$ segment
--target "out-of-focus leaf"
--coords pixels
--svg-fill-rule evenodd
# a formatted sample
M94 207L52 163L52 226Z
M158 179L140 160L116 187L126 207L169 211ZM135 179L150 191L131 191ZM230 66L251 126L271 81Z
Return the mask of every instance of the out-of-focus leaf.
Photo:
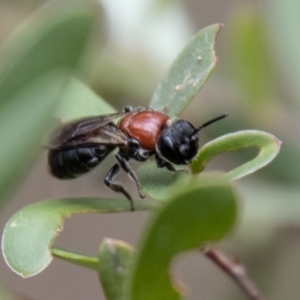
M109 239L107 237L101 244L99 250L98 256L99 260L99 278L101 283L107 300L120 300L124 295L124 285L125 281L128 277L130 269L131 269L133 260L136 255L135 249L130 245L122 241Z
M92 86L95 86L102 95L113 100L114 103L124 103L124 99L134 99L140 103L144 101L149 102L149 97L154 91L157 73L157 65L150 60L145 60L145 52L140 52L141 58L139 59L136 58L137 53L130 52L128 55L121 56L116 59L115 55L112 53L105 53L95 62L96 68L90 81ZM131 102L127 104L130 104L134 105Z
M23 89L6 103L1 103L0 116L0 137L2 144L0 154L0 189L1 193L0 198L4 199L7 193L21 176L26 172L26 168L33 157L41 146L41 139L47 130L50 124L51 113L55 105L61 94L69 76L66 72L54 72L42 76Z
M96 213L113 212L130 211L131 207L129 201L122 199L109 199L87 198L75 198L73 199L57 199L49 200L33 204L22 209L14 215L11 218L6 225L3 235L2 242L2 250L6 261L12 270L21 276L28 277L38 274L51 263L52 257L50 248L55 238L62 229L64 218L71 216L72 214L83 213ZM152 207L154 203L144 200L137 200L134 202L135 210L145 210Z
M177 116L188 104L191 101L201 88L211 73L215 66L217 61L215 54L214 47L216 35L220 28L221 24L214 24L203 29L193 37L191 41L187 44L172 65L165 78L155 91L150 104L153 109L160 110L166 109L167 114L171 117Z
M7 300L15 300L13 299L18 300L16 299L6 291L3 287L4 286L0 286L0 299Z
M298 57L300 46L298 35L299 11L299 1L290 0L281 2L276 0L264 2L266 10L265 12L255 5L237 10L227 28L227 44L229 69L225 69L225 76L233 80L238 91L238 103L235 118L236 127L247 128L255 126L257 128L271 128L282 140L284 137L284 145L278 158L260 172L261 175L266 176L271 180L297 184L300 177L300 170L299 141L296 128L300 125L297 108L291 111L292 101L285 89L287 88L294 93L293 101L299 100L298 79L300 72ZM236 159L243 159L244 153L236 153ZM284 73L280 72L280 65Z
M232 180L240 178L252 173L270 163L277 155L280 149L281 142L274 136L265 132L253 130L247 130L245 131L241 131L225 135L214 140L204 145L200 150L196 159L191 164L191 169L194 174L202 171L210 160L217 155L223 152L234 151L244 148L251 147L259 147L259 153L255 158L231 171L225 175L228 179Z
M53 6L48 4L28 21L19 28L3 47L0 56L0 138L2 142L0 157L0 189L1 193L0 198L4 198L8 192L26 170L30 162L40 147L42 138L49 126L52 113L55 105L59 100L70 74L66 74L77 66L93 28L96 15L90 4L76 2L71 6L58 6L56 1Z
M248 8L238 10L234 17L232 19L230 29L228 30L230 37L228 44L229 57L228 64L231 69L226 71L235 80L237 87L242 93L242 99L247 100L249 105L253 105L253 109L257 109L257 105L261 105L268 101L273 101L276 99L272 63L270 59L269 50L267 47L268 43L268 37L264 25L264 18L258 11L247 7Z
M207 242L220 240L232 227L236 216L236 205L234 193L230 187L225 181L217 180L213 181L209 180L203 180L195 185L184 189L166 203L158 210L147 231L143 241L133 273L131 284L126 299L135 300L144 299L168 300L183 299L178 286L174 286L174 281L170 268L172 259L182 252L195 249Z
M295 101L298 101L298 105L300 102L300 87L299 83L300 69L300 59L299 61L300 43L299 35L300 21L299 17L300 11L300 2L297 0L287 0L285 1L276 0L272 1L266 1L267 5L266 9L269 28L268 32L273 40L275 53L277 54L276 60L280 65L284 73L282 77L293 93Z
M258 224L271 228L283 226L299 226L300 222L300 200L299 202L300 187L297 187L280 184L273 185L275 183L264 181L263 184L260 180L249 181L243 183L240 189L240 193L244 200L245 206L243 221L243 227L248 227L249 232L255 224ZM252 234L254 235L255 230Z
M3 46L0 56L0 103L8 99L28 83L42 74L56 68L61 68L74 69L78 64L88 41L96 19L96 11L91 4L85 4L84 1L76 1L71 5L64 4L60 5L55 1L44 6L17 30Z
M61 100L58 106L54 115L63 121L67 121L84 117L96 115L112 113L116 110L106 102L85 85L78 80L73 77L70 82L66 88L64 92Z

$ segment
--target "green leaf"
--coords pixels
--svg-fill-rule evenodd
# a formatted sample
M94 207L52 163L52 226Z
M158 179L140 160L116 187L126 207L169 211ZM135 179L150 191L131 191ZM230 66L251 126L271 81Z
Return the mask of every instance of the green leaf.
M0 56L0 138L2 142L0 157L0 189L1 193L0 198L4 198L20 178L27 171L30 161L36 156L41 144L42 138L49 127L52 113L56 104L59 100L71 71L77 66L92 30L96 15L90 5L77 3L70 7L62 6L57 7L57 2L53 7L49 4L19 28L3 47Z
M258 155L252 160L227 173L226 177L232 180L237 179L252 173L270 163L277 155L280 149L281 142L273 135L260 131L250 130L227 134L208 143L201 148L197 156L192 162L190 166L193 174L197 174L201 172L212 158L221 153L231 151L235 151L243 148L252 147L256 147L260 148ZM179 184L181 187L188 186L193 180L193 178L184 172L177 173L171 172L166 169L158 169L155 163L153 162L141 166L138 171L138 175L142 188L142 190L156 200L165 201L171 193L175 193Z
M2 239L2 249L5 260L12 270L21 276L26 277L36 275L49 265L52 259L50 248L55 238L62 229L64 218L71 216L72 214L83 213L96 213L113 212L130 211L130 202L124 199L109 199L87 198L76 198L72 199L57 199L44 201L30 205L22 209L10 218L5 228ZM135 200L134 205L136 210L145 210L152 207L154 203L144 200Z
M64 92L61 100L54 114L55 116L63 121L67 121L84 117L96 115L106 114L116 112L115 109L106 102L89 88L78 80L73 77L70 82L66 88Z
M99 260L99 277L107 300L119 300L123 298L124 292L124 285L125 281L128 277L132 264L133 260L136 255L135 249L130 245L122 241L114 240L106 238L101 244L99 250L98 256Z
M57 68L61 68L74 69L78 64L88 41L95 22L96 16L95 9L93 12L93 6L76 1L71 5L58 5L56 1L44 6L14 33L3 47L0 56L1 63L0 68L0 104L34 79L44 73Z
M50 124L51 111L53 110L55 105L61 94L69 76L66 72L53 72L41 76L25 88L21 90L10 99L10 102L1 104L0 113L0 139L5 142L2 143L0 154L0 163L1 167L0 174L0 189L1 193L0 198L4 199L7 194L19 178L22 175L27 171L28 161L31 161L41 147L41 140L43 136L47 131Z
M214 50L214 46L216 35L220 28L221 24L216 24L207 27L198 32L185 47L174 62L171 67L162 83L156 89L150 103L150 107L157 110L162 110L166 109L167 113L170 117L176 116L183 110L199 91L211 73L215 66L217 61Z
M126 299L135 300L153 300L167 300L182 299L178 286L173 286L174 281L171 277L172 272L169 270L171 265L172 259L182 252L195 249L210 241L216 241L220 239L231 229L235 219L237 210L234 193L230 187L225 181L217 180L202 180L193 186L184 189L166 203L158 210L151 223L142 242L141 247L132 278L128 293Z
M61 127L65 123L69 121L81 118L104 114L112 113L117 111L115 109L96 94L88 87L77 79L72 77L67 84L64 89L63 93L61 93L60 98L61 99L54 112L54 122L53 126L49 126L49 130L46 131L45 136L43 140L43 145L47 145L48 142L51 138L53 131L55 127Z
M253 130L246 130L233 133L222 136L204 145L200 150L196 159L191 164L191 169L193 173L200 173L211 159L215 156L223 152L234 151L244 148L251 147L258 147L259 151L258 155L250 161L229 172L225 175L228 179L232 180L240 178L250 174L265 166L275 158L279 152L281 143L275 136L265 132Z
M155 161L150 163L144 164L138 169L138 177L140 181L142 188L143 192L155 199L161 201L165 201L170 198L171 192L172 194L178 185L182 187L184 183L187 184L190 182L191 178L188 174L184 172L180 172L176 173L170 171L165 168L157 168Z

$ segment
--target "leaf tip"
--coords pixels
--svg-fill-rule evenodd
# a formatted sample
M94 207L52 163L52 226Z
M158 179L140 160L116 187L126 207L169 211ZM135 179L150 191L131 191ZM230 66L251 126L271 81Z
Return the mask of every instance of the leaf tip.
M215 25L216 29L215 32L215 36L213 40L213 46L212 44L213 48L212 46L213 52L213 68L217 65L218 61L218 58L215 51L216 38L219 33L220 32L222 27L224 27L224 24L220 23L216 23Z
M282 142L282 141L275 137L275 143L278 149L279 150L280 150Z

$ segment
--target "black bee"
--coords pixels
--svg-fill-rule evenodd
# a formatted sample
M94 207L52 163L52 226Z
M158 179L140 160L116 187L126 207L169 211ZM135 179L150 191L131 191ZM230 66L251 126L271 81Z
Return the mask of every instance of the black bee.
M135 181L140 197L145 197L141 191L139 180L128 162L131 158L138 161L146 161L154 154L158 167L165 167L172 171L177 171L172 164L181 165L189 164L196 155L199 148L198 131L204 127L227 116L227 113L209 121L197 128L187 121L178 119L171 120L165 113L148 108L139 107L134 109L127 105L123 112L84 118L66 124L54 133L48 145L49 151L48 158L50 173L60 179L72 179L90 171L103 161L117 146L120 151L115 155L117 162L110 168L103 182L114 191L122 193L130 201L132 210L134 210L132 200L124 186L112 181L121 168ZM112 121L120 119L117 123Z

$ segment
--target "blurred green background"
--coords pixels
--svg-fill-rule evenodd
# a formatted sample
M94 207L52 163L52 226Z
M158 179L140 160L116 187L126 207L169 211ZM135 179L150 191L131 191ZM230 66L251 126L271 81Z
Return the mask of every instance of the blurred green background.
M300 262L298 255L300 248L300 189L298 184L300 176L300 122L298 117L300 109L300 35L300 2L296 0L248 1L231 1L213 0L209 1L135 0L104 0L92 3L101 18L95 28L94 34L76 75L119 111L125 104L147 106L153 91L164 75L172 61L191 36L204 26L220 22L224 25L217 39L216 51L219 61L216 69L203 89L181 116L196 124L200 124L215 116L227 111L230 116L219 126L214 126L201 132L200 141L204 143L220 135L244 129L257 129L272 133L283 142L280 154L271 164L258 172L236 183L241 199L241 215L235 231L221 246L232 256L238 256L247 268L249 274L268 299L297 299L300 292L299 280ZM28 161L19 172L27 176L17 176L5 198L0 219L1 231L11 215L19 209L30 203L48 198L74 196L110 196L114 195L103 185L103 178L114 158L106 159L96 171L75 181L61 182L54 179L47 173L46 155L40 141L33 152L27 153ZM42 273L35 277L24 280L10 271L1 257L0 262L0 282L6 290L0 299L92 299L104 299L96 273L56 260ZM116 215L80 215L67 220L64 230L57 240L58 245L95 256L100 240L104 237L120 238L135 245L148 213L125 213ZM187 299L246 299L229 278L197 252L179 259L176 271L189 288ZM4 43L14 29L47 1L10 1L0 0L0 45ZM211 170L229 170L255 155L255 150L251 149L222 155L209 164ZM125 177L120 176L135 193L133 184ZM0 165L0 175L3 179L7 175ZM16 153L27 150L16 148ZM25 114L20 106L20 115ZM61 0L56 6L64 5ZM3 128L0 121L0 133ZM18 117L14 122L21 122Z

